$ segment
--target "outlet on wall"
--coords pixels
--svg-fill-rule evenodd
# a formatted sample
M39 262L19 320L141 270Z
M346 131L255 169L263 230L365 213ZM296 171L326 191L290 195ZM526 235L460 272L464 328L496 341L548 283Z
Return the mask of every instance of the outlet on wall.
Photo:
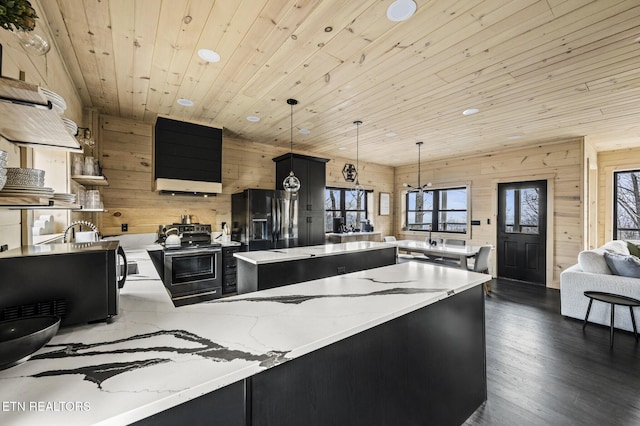
M128 224L124 223L125 224L121 224L121 231L124 232L128 232Z

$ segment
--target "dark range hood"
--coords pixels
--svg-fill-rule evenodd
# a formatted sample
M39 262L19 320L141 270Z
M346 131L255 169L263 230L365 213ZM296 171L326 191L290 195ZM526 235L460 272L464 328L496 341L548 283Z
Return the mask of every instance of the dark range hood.
M188 122L178 121L158 116L154 130L154 187L155 191L166 194L214 195L222 192L222 129Z

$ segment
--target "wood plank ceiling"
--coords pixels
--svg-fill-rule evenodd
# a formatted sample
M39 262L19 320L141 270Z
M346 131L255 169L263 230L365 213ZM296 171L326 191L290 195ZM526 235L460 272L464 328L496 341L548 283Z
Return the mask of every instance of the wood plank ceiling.
M56 0L39 2L85 105L106 114L151 121L159 114L224 126L229 135L288 148L290 141L290 108L285 99L296 98L300 104L294 108L294 151L309 151L319 155L355 156L356 136L353 120L360 120L360 161L400 166L417 161L416 141L424 141L422 159L438 159L493 151L574 136L588 136L600 151L640 145L640 3L636 0L416 0L418 10L410 20L393 23L385 17L390 0ZM198 58L197 49L212 48L222 57L216 64ZM194 107L182 107L175 102L182 97L194 101ZM466 117L461 112L468 108L478 108L481 112ZM257 124L246 120L247 115L261 118ZM299 134L299 129L309 129L308 135Z

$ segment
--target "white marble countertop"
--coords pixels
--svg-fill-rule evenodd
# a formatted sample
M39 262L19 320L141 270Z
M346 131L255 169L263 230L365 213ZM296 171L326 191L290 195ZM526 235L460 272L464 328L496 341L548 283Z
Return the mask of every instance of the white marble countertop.
M269 250L234 253L234 257L253 264L263 264L290 261L304 259L314 257L327 256L351 253L372 250L377 250L392 247L392 245L384 243L367 241L352 242L301 247Z
M414 262L394 265L176 308L172 304L145 250L129 250L127 256L138 263L140 274L129 276L120 296L120 312L113 322L64 328L27 362L0 372L0 423L4 425L79 425L90 424L113 425L128 424L245 378L440 300L489 280L487 275Z
M373 231L360 231L354 232L356 231L352 232L334 233L327 233L324 235L331 236L336 236L365 235L371 235L382 234L381 232Z

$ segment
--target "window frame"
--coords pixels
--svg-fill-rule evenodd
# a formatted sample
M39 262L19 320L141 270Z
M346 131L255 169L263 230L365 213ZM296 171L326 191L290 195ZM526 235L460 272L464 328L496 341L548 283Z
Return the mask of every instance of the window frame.
M337 217L347 218L347 212L360 212L364 215L363 218L365 220L369 219L369 195L373 193L373 190L365 190L365 193L363 197L364 205L361 209L353 210L355 209L346 209L346 193L352 190L352 188L336 187L325 187L325 201L327 196L327 191L333 190L334 191L340 191L340 205L339 209L328 209L324 206L325 215L330 212L339 213L339 216L332 215L332 218ZM325 233L333 233L332 224L328 223L325 226Z
M414 228L415 224L410 224L409 218L409 214L413 212L430 212L431 218L430 222L423 222L423 224L430 223L432 228L431 232L459 235L468 235L470 231L470 187L467 185L458 185L454 186L438 188L434 188L424 191L432 193L433 202L432 209L428 210L416 209L409 209L409 199L410 195L420 192L416 190L411 190L406 192L404 198L405 205L404 212L405 231L420 232L429 232L429 229L422 229ZM464 231L459 231L440 229L440 214L448 212L466 212L466 221L464 224ZM441 193L453 190L465 190L465 209L440 209Z
M613 170L613 201L613 236L612 236L614 240L620 239L620 231L629 231L636 232L640 234L640 224L638 228L619 228L618 225L618 175L624 174L628 174L633 173L640 174L640 169L632 169L628 170ZM634 240L639 238L629 238Z

